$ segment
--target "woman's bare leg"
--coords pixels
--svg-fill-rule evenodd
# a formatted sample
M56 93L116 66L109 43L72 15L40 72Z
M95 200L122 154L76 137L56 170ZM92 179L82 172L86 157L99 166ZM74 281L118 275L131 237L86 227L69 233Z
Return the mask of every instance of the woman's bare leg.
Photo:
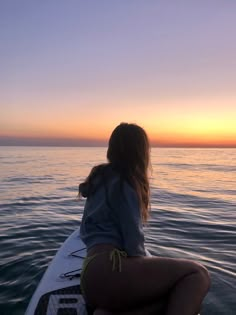
M203 270L195 271L191 274L187 275L180 279L172 290L170 296L168 304L167 309L166 315L179 314L180 310L185 306L184 311L180 311L182 315L186 314L198 314L202 301L206 294L209 288L210 284L209 276L206 273L204 269ZM191 301L191 303L188 302Z
M117 312L113 312L101 309L96 309L93 315L137 315L162 315L166 313L166 305L164 305L161 303L151 303L149 304L128 310L119 311Z
M187 260L178 260L166 258L143 257L141 258L122 258L122 271L111 271L111 264L109 257L99 256L94 264L93 261L87 271L86 278L84 285L87 292L87 296L91 303L98 308L104 309L112 312L122 312L144 305L156 303L160 302L165 295L169 294L168 306L166 315L193 315L197 313L199 309L203 299L208 291L210 282L208 272L203 266Z
M133 310L125 312L112 312L100 309L98 309L92 314L95 315L158 315L159 313L154 309L147 309ZM166 314L165 313L165 312L160 313L160 315ZM196 313L195 315L200 315L200 313Z
M94 315L112 315L112 312L111 312L104 310L100 309L96 309L93 314Z

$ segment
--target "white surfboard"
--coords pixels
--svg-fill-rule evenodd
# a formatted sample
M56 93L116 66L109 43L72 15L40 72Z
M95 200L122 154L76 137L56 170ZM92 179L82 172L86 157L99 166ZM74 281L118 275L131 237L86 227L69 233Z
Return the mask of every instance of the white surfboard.
M62 245L53 259L42 278L35 292L32 297L27 309L25 315L82 315L87 315L87 312L84 300L81 294L80 285L80 276L83 260L86 255L86 249L84 244L80 238L78 229L70 235L66 241Z

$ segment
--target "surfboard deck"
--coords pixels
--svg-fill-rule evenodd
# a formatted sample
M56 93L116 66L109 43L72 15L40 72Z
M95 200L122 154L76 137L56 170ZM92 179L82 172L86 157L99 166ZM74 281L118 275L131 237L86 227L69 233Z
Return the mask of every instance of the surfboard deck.
M51 262L43 276L35 292L32 297L27 309L25 315L87 315L87 311L80 287L80 274L84 258L86 255L86 249L84 244L80 238L79 229L72 233L62 245Z

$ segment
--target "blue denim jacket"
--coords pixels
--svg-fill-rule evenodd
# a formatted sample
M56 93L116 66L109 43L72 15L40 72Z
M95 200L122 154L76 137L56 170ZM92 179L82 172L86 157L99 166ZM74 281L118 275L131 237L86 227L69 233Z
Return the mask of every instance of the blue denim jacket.
M126 180L121 179L121 175L117 174L109 178L105 183L102 179L97 179L96 189L92 193L88 195L85 205L80 231L81 238L88 249L97 244L111 244L121 250L124 250L128 256L145 256L144 235L140 209L137 194L131 186Z

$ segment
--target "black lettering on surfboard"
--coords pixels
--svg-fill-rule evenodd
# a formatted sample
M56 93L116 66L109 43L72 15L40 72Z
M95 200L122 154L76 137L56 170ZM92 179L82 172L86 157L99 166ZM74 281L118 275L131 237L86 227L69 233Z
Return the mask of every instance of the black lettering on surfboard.
M80 285L75 285L77 286L73 286L53 291L47 293L43 295L40 299L36 309L34 315L87 315L87 312L85 302L81 294Z

